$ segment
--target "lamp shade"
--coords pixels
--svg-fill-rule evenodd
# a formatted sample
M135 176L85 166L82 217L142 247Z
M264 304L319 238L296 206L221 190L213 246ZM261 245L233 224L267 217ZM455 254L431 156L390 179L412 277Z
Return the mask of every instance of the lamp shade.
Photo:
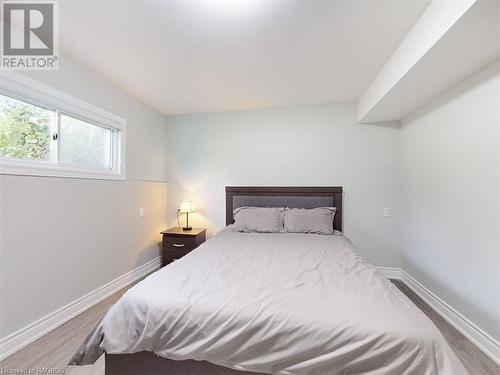
M192 201L182 201L179 211L179 212L184 213L190 213L194 212L194 208L192 204Z

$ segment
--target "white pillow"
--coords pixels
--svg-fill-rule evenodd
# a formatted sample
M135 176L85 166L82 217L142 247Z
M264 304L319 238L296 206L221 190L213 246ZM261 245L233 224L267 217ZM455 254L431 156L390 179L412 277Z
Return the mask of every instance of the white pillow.
M240 232L252 232L275 233L281 232L283 227L283 216L284 208L249 207L239 207L233 211L233 215L235 221L233 229Z
M334 233L333 224L334 216L336 211L336 207L320 207L311 209L291 208L287 208L284 213L284 231L294 233L307 233L331 235Z

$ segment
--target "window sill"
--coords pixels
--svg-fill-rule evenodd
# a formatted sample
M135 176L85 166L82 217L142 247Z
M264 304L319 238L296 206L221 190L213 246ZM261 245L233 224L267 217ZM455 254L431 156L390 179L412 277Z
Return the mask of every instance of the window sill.
M54 177L67 178L90 179L117 180L125 180L126 178L125 173L115 173L91 169L87 169L66 165L57 165L49 162L39 161L14 160L10 159L0 158L0 175L7 175L33 176L44 177Z

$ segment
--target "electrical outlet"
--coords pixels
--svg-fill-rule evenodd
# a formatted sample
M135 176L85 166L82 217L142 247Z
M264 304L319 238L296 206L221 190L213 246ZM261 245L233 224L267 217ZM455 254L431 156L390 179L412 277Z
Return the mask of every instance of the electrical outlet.
M391 215L391 208L384 208L384 217L390 217Z
M145 213L144 212L144 208L141 207L139 210L139 215L140 217L144 217Z

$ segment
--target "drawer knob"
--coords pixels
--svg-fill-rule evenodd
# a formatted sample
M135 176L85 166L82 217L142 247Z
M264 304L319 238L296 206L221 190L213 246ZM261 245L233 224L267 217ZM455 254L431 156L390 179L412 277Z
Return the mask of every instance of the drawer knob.
M185 246L184 244L180 243L173 243L173 246L179 248L181 248Z

